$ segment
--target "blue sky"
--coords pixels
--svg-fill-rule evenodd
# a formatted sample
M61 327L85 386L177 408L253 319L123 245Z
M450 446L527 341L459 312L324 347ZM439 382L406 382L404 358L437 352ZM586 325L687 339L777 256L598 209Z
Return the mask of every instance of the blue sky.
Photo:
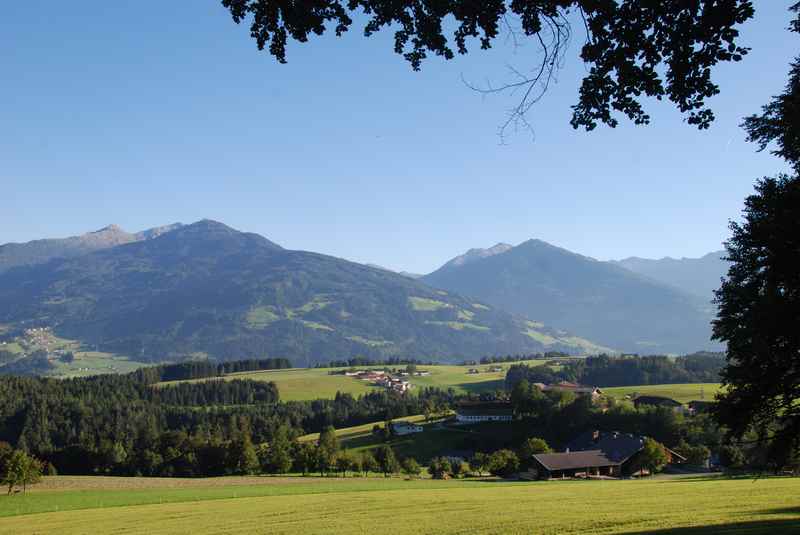
M709 131L700 132L685 124L678 112L667 104L649 103L653 125L581 132L569 127L570 112L584 68L578 57L579 39L574 41L558 83L529 115L537 135L517 134L501 145L496 133L514 97L481 97L464 86L461 79L503 81L508 63L523 68L532 63L533 46L515 50L501 42L490 52L477 51L449 63L432 57L417 74L393 51L389 32L366 39L357 28L342 39L327 37L289 46L287 66L258 51L245 26L236 27L218 1L174 2L27 1L3 5L0 18L0 197L0 243L79 234L114 222L131 231L173 222L213 218L243 230L258 232L288 248L304 249L415 272L427 272L468 248L538 238L595 258L698 256L717 248L728 235L727 220L737 217L755 179L784 169L780 161L746 143L739 123L782 89L798 40L787 31L789 1L756 0L757 17L742 28L742 41L754 49L743 63L718 67L715 74L723 92L711 101L718 119Z

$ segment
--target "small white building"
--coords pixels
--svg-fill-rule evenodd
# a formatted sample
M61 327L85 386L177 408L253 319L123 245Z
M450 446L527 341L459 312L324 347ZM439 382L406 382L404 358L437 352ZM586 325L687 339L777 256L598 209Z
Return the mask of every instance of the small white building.
M460 405L456 408L456 422L466 424L485 422L501 422L512 421L513 417L513 409L510 403L504 402L489 402L485 403L467 403Z
M423 432L423 427L419 425L414 424L410 422L402 421L396 421L391 423L391 432L396 435L405 435Z

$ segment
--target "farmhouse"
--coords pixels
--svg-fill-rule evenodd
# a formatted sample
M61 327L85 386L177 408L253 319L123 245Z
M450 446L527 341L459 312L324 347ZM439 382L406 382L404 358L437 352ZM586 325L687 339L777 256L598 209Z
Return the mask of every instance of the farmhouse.
M589 451L540 454L532 456L536 464L538 478L543 479L573 477L583 477L600 476L617 477L622 474L622 463L611 460L601 450L593 450Z
M403 421L397 421L395 422L391 422L390 429L392 433L399 436L423 432L423 427L409 422Z
M571 392L577 395L590 395L594 401L603 393L600 389L596 387L582 385L566 381L562 381L555 384L534 383L541 391L545 392L550 391Z
M534 455L538 478L579 477L616 477L641 471L636 462L637 455L644 447L645 437L626 433L593 431L588 431L570 441L565 452L561 453ZM670 463L680 463L687 460L672 450L666 449Z
M511 404L507 402L478 402L476 403L463 403L457 406L456 411L456 422L465 424L472 423L496 421L511 421L513 418L513 410Z

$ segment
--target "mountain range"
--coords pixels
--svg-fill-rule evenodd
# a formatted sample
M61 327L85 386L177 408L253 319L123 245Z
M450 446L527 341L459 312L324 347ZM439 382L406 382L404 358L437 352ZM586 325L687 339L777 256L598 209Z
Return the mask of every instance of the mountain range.
M475 298L494 306L586 337L600 344L627 352L646 353L680 353L703 349L719 349L719 345L710 341L710 324L714 311L709 298L700 297L710 283L704 279L719 280L721 266L713 265L705 272L700 273L693 263L671 276L675 262L659 261L638 261L604 262L576 254L539 240L529 240L515 247L499 244L489 249L472 249L419 280L432 286ZM701 281L690 279L693 272Z
M60 240L43 240L0 248L0 330L7 338L29 327L50 327L56 335L103 351L155 362L202 356L223 360L257 357L288 357L300 366L353 356L384 357L393 356L455 361L487 355L558 350L573 353L593 353L606 349L574 335L447 290L433 288L406 276L316 253L286 249L257 234L241 232L214 221L206 220L187 225L173 225L131 235L114 226L82 236Z
M44 239L23 243L11 243L0 245L0 273L15 267L41 264L57 258L70 258L98 250L105 249L119 245L152 239L172 230L179 228L182 224L176 223L169 225L153 228L137 233L128 233L116 225L110 225L99 230L81 235L60 239Z
M632 257L612 262L624 268L698 297L709 302L713 297L713 292L720 287L721 278L726 274L730 264L724 259L726 252L722 250L709 253L699 258L682 258L678 259L667 257L660 259L648 259L636 257Z

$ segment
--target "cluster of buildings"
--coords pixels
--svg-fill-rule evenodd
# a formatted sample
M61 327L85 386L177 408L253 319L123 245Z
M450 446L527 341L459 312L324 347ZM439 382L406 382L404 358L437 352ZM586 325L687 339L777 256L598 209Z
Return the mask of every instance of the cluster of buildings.
M412 387L411 383L407 380L382 370L358 370L356 371L345 371L344 375L354 377L360 380L366 381L372 384L386 388L386 389L402 393L408 392Z

